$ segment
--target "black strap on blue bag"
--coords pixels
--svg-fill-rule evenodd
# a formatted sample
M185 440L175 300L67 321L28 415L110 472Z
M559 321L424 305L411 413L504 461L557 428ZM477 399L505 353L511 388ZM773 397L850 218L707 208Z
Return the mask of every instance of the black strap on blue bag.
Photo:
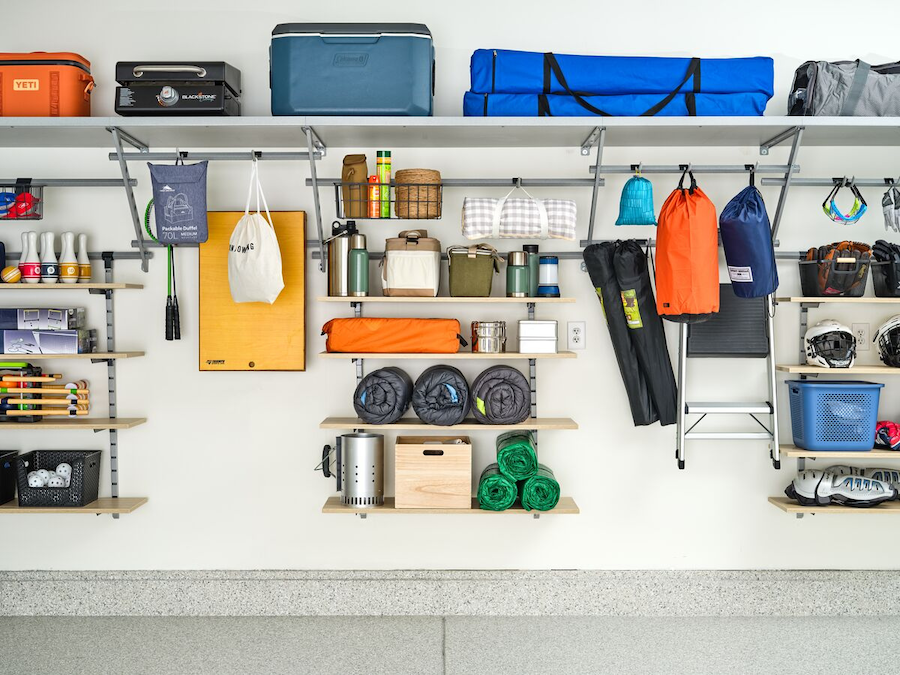
M546 96L551 91L551 73L570 96L581 106L596 115L605 116L615 116L591 104L583 97L587 94L574 91L570 88L555 56L552 52L546 52L544 56L544 75L543 79L544 89L544 95L538 97L538 116L552 116ZM656 104L638 116L654 116L664 109L677 95L689 79L693 78L693 86L691 92L686 93L686 104L689 116L696 116L695 94L700 92L700 78L701 60L695 57L690 60L687 71L683 79L672 91Z

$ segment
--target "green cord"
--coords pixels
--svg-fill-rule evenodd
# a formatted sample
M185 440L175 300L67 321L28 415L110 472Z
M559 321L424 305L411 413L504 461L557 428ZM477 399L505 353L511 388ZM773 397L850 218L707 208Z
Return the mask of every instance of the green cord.
M167 269L167 294L172 296L172 278L173 256L173 246L169 245L167 248L167 256L168 260ZM154 205L154 201L152 198L147 205L144 216L144 223L145 229L149 237L156 243L161 243L154 235L151 230L150 223L150 215Z

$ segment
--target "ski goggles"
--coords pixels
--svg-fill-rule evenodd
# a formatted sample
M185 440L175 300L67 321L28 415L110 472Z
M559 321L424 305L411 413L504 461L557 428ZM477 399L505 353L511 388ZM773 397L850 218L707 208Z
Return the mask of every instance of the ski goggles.
M832 221L847 224L852 224L857 222L865 213L867 209L867 204L857 186L851 182L848 184L847 179L846 178L835 182L835 185L822 205L823 211ZM840 189L846 186L849 187L854 197L854 202L850 211L846 214L841 212L836 203L836 197Z

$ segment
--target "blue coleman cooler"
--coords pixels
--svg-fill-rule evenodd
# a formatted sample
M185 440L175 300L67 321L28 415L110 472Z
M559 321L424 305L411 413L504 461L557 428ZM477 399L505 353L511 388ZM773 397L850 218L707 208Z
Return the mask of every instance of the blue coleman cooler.
M278 25L273 32L270 53L270 78L273 115L424 116L432 115L434 83L434 53L431 33L424 24L291 23Z

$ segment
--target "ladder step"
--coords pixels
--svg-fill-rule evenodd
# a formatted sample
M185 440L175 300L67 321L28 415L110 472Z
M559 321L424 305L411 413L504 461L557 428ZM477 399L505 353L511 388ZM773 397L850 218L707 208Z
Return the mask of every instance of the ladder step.
M773 440L772 434L764 431L758 432L688 432L685 436L686 439L695 440Z
M772 408L768 402L749 402L745 403L729 402L695 402L691 403L685 403L685 409L687 414L772 414Z

